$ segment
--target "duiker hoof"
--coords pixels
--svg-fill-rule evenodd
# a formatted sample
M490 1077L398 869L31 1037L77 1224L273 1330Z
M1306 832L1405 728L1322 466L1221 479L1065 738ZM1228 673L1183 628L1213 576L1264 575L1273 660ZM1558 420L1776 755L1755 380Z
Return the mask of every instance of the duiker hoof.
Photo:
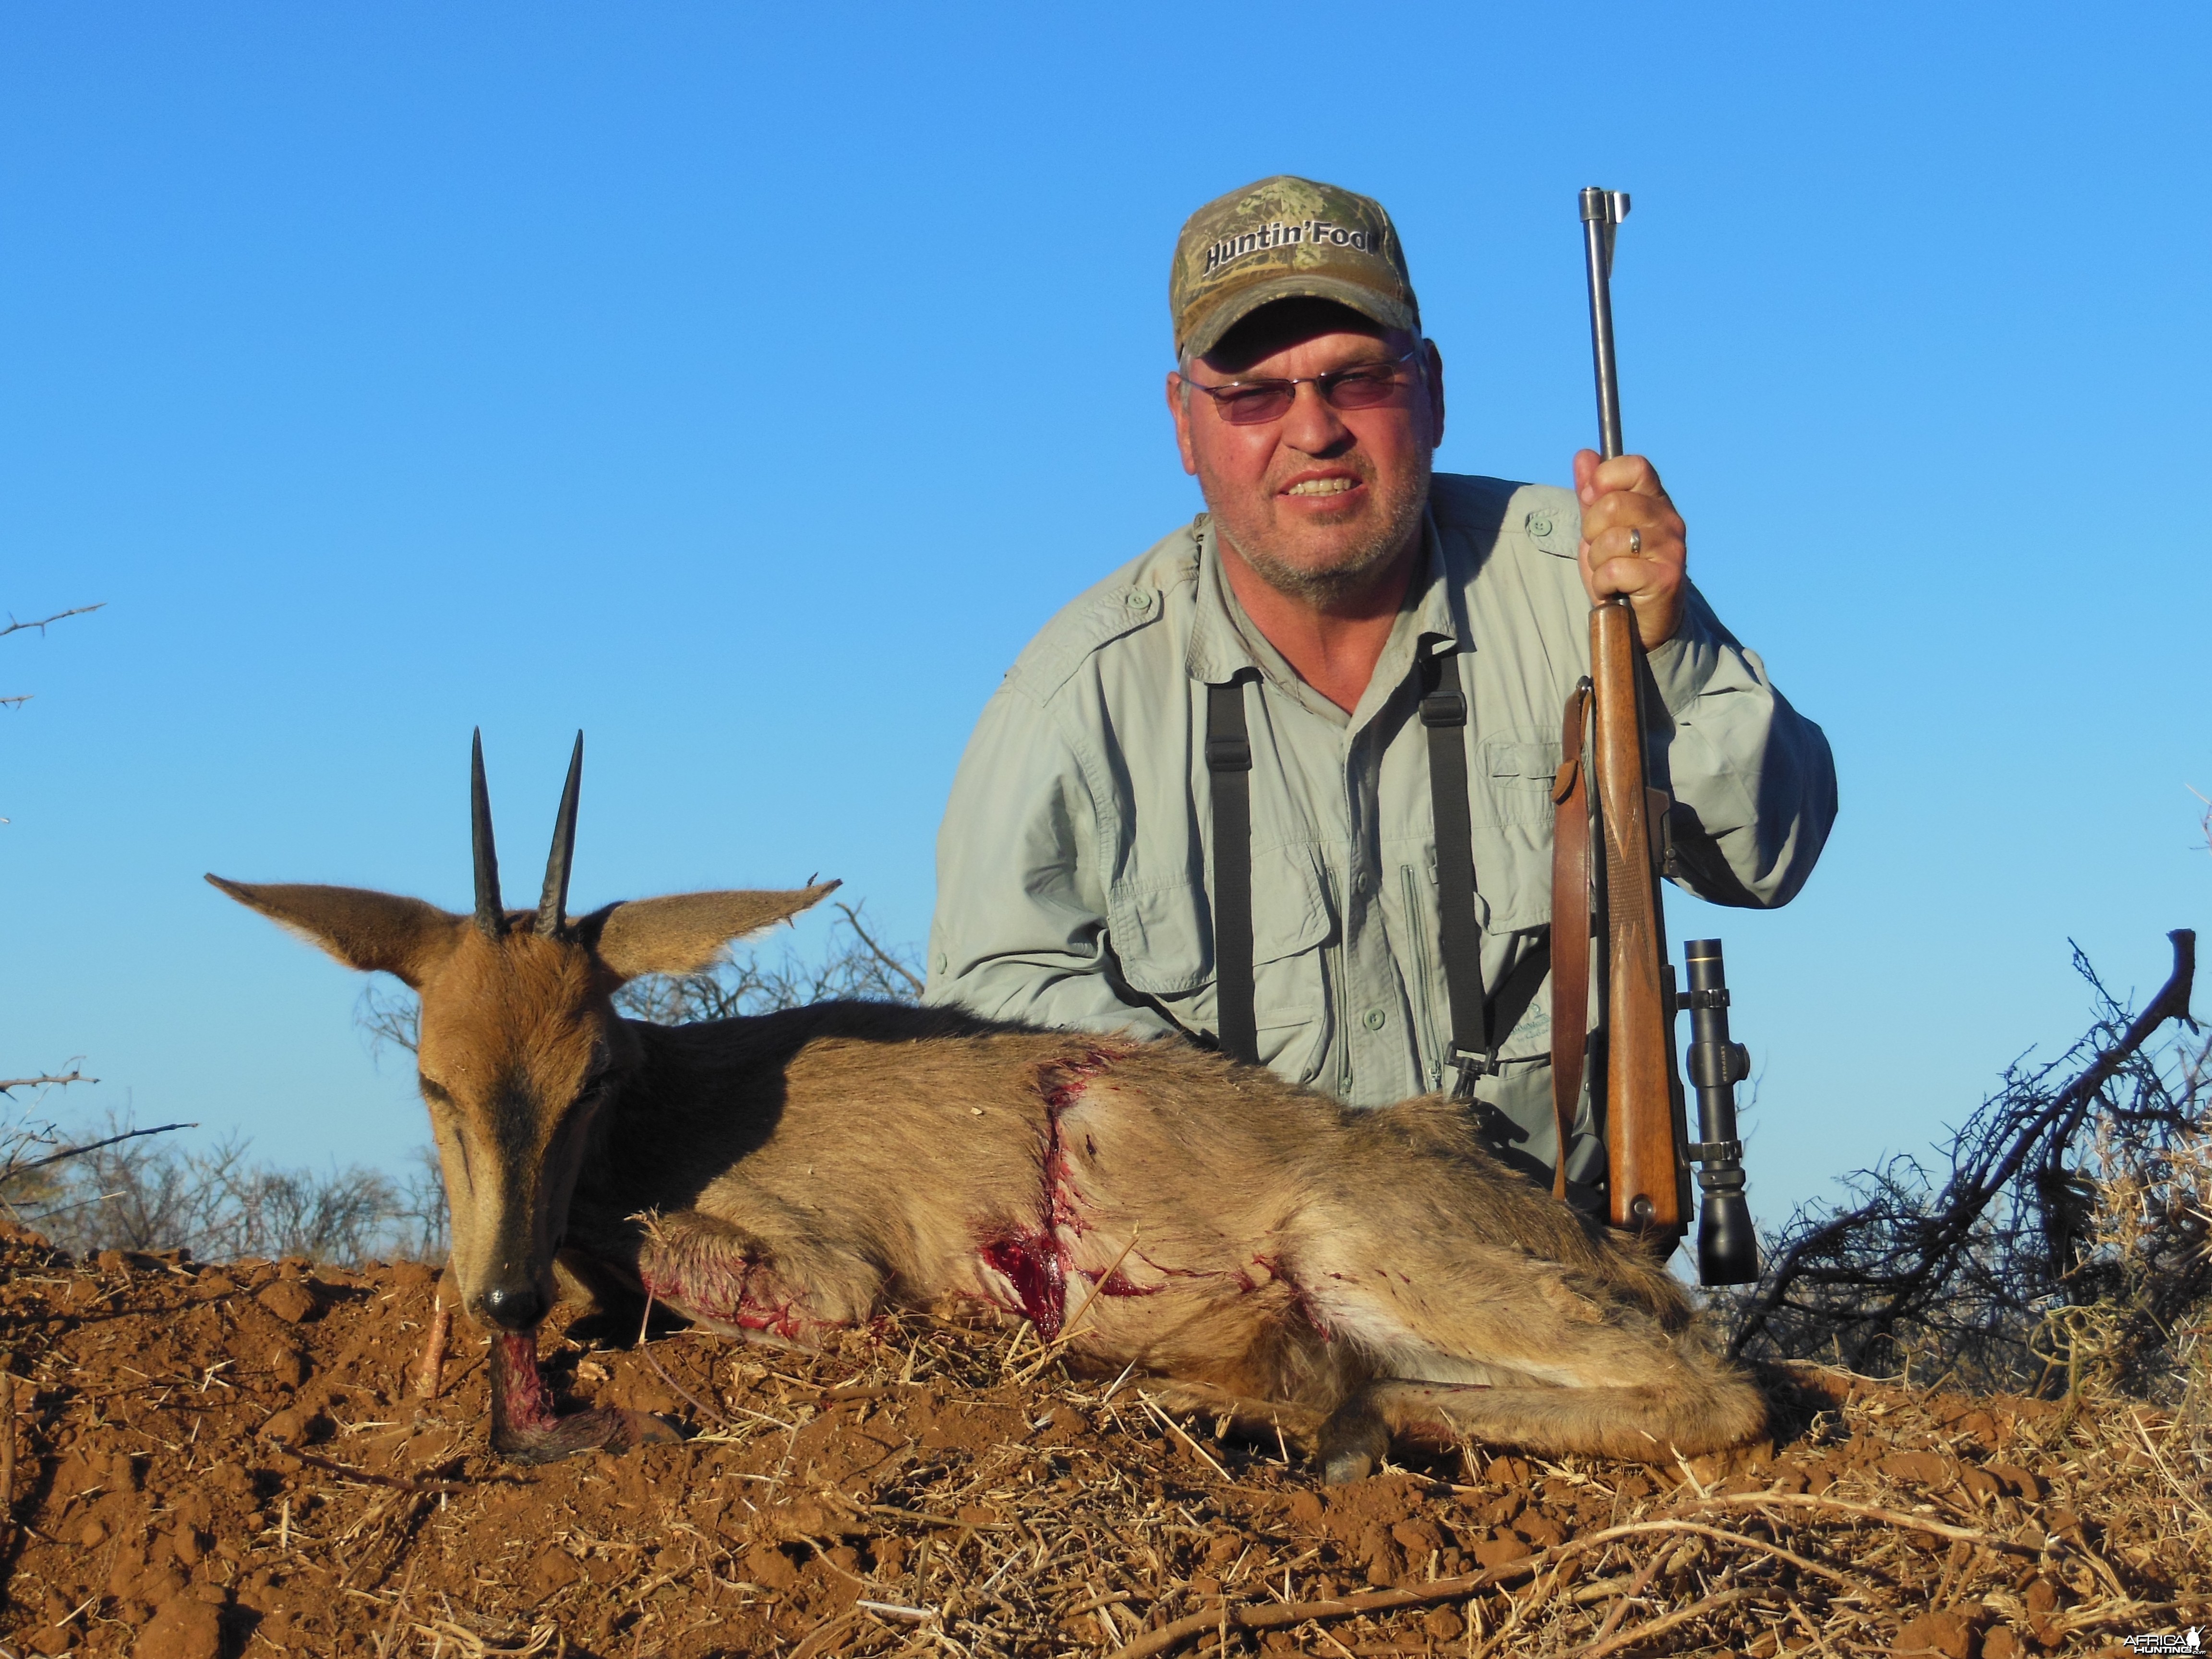
M1389 1430L1364 1389L1343 1403L1323 1425L1317 1437L1316 1453L1325 1484L1335 1485L1366 1478L1380 1467L1390 1447Z
M1373 1459L1364 1451L1346 1451L1329 1457L1323 1462L1322 1477L1324 1484L1334 1486L1365 1479L1374 1472L1376 1465Z
M601 1449L620 1453L645 1443L673 1443L684 1438L677 1426L653 1414L608 1407L574 1413L544 1428L510 1429L494 1435L493 1449L507 1461L532 1465L558 1462L582 1451Z

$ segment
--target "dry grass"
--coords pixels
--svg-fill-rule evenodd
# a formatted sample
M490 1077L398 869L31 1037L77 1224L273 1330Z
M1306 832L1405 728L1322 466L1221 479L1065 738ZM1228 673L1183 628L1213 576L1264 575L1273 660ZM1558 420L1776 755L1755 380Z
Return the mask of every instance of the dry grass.
M6 1547L0 1651L125 1653L195 1600L217 1606L228 1653L426 1656L997 1655L1303 1652L1482 1656L1691 1652L1885 1654L1924 1640L1936 1652L2093 1651L2124 1635L2212 1619L2212 1538L2197 1431L2176 1406L2124 1400L2089 1366L2067 1402L1948 1395L1796 1364L1767 1373L1784 1413L1781 1441L1733 1462L1662 1468L1465 1453L1326 1490L1279 1445L1218 1438L1212 1424L1164 1419L1136 1378L1073 1378L1026 1333L976 1333L908 1318L818 1356L772 1355L684 1333L611 1352L549 1340L548 1368L569 1395L672 1413L699 1432L687 1444L521 1471L487 1455L481 1350L461 1340L438 1401L415 1399L410 1373L430 1316L430 1277L420 1269L342 1273L116 1258L72 1268L18 1245L0 1301L0 1345L21 1387L16 1535ZM319 1310L293 1321L285 1285L309 1286ZM298 1358L296 1383L272 1375L280 1347Z

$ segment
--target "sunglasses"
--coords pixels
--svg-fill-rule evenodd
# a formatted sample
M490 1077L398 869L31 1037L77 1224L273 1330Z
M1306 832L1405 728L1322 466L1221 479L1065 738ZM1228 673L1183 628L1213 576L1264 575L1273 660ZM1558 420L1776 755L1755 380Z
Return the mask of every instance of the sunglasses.
M1267 424L1285 417L1293 407L1297 386L1310 383L1325 403L1338 410L1358 410L1382 406L1392 402L1406 382L1401 371L1420 354L1418 345L1401 357L1382 362L1359 364L1340 370L1310 377L1254 379L1208 386L1182 374L1184 385L1211 398L1223 419L1232 425Z

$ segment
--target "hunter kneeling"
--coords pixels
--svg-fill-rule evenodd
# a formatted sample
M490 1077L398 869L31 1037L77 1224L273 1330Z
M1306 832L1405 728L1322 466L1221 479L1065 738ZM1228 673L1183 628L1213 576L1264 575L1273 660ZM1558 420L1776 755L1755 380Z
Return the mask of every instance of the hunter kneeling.
M986 712L957 780L941 845L929 997L939 1007L838 1003L682 1028L622 1019L610 997L635 975L699 971L732 939L801 910L827 890L678 896L567 914L581 741L536 912L504 909L480 759L474 776L475 914L350 889L217 884L358 968L395 973L422 994L420 1067L453 1208L454 1275L469 1316L493 1331L494 1444L526 1461L669 1432L637 1413L557 1411L538 1372L534 1332L558 1294L636 1316L646 1297L733 1338L803 1346L892 1310L963 1304L1024 1319L1076 1364L1167 1378L1160 1401L1296 1437L1337 1480L1368 1472L1394 1438L1664 1460L1744 1443L1765 1423L1759 1390L1707 1346L1659 1256L1524 1178L1551 1176L1587 1205L1607 1162L1579 1063L1547 1076L1552 795L1573 796L1559 714L1589 665L1592 605L1625 597L1653 680L1649 737L1684 884L1725 903L1780 904L1804 881L1834 812L1829 751L1685 582L1682 524L1644 460L1577 455L1575 492L1429 474L1443 413L1441 357L1424 338L1393 228L1376 204L1329 187L1279 178L1203 209L1185 228L1172 286L1179 364L1167 387L1183 456L1211 509L1048 626Z
M1669 875L1717 904L1778 907L1808 878L1837 810L1833 762L1821 731L1791 708L1686 577L1685 526L1648 459L1577 453L1572 489L1431 472L1445 418L1442 359L1421 324L1398 234L1379 204L1334 186L1279 176L1221 197L1190 217L1176 247L1170 293L1176 362L1165 387L1183 468L1198 479L1207 510L1062 610L1023 653L983 713L960 768L939 840L927 1001L1054 1028L1190 1037L1362 1109L1447 1091L1498 1158L1594 1210L1605 1200L1607 1127L1583 1073L1585 975L1571 971L1553 1082L1553 784L1563 778L1562 711L1592 665L1592 606L1625 596L1641 642L1650 783L1671 793ZM1588 960L1571 927L1557 955Z

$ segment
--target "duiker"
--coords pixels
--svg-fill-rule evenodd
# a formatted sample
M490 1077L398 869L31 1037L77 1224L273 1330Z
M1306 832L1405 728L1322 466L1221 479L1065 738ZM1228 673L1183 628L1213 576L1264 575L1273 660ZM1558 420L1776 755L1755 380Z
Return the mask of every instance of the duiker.
M758 1342L805 1346L891 1310L963 1304L1024 1319L1078 1364L1150 1373L1164 1405L1276 1425L1317 1451L1330 1480L1364 1474L1396 1437L1432 1446L1462 1440L1663 1461L1742 1443L1762 1431L1765 1406L1749 1378L1710 1350L1681 1289L1655 1261L1491 1159L1460 1109L1437 1097L1364 1112L1190 1046L994 1024L944 1011L844 1001L681 1028L624 1019L610 997L635 975L702 970L735 938L794 915L830 890L691 893L565 913L582 752L580 736L536 912L502 908L479 743L472 777L476 907L466 915L386 894L329 886L216 884L361 970L392 972L421 994L420 1073L452 1205L453 1274L468 1314L493 1333L494 1444L526 1462L669 1431L655 1419L605 1411L556 1415L536 1366L535 1329L559 1294L635 1310L645 1294L704 1328Z

